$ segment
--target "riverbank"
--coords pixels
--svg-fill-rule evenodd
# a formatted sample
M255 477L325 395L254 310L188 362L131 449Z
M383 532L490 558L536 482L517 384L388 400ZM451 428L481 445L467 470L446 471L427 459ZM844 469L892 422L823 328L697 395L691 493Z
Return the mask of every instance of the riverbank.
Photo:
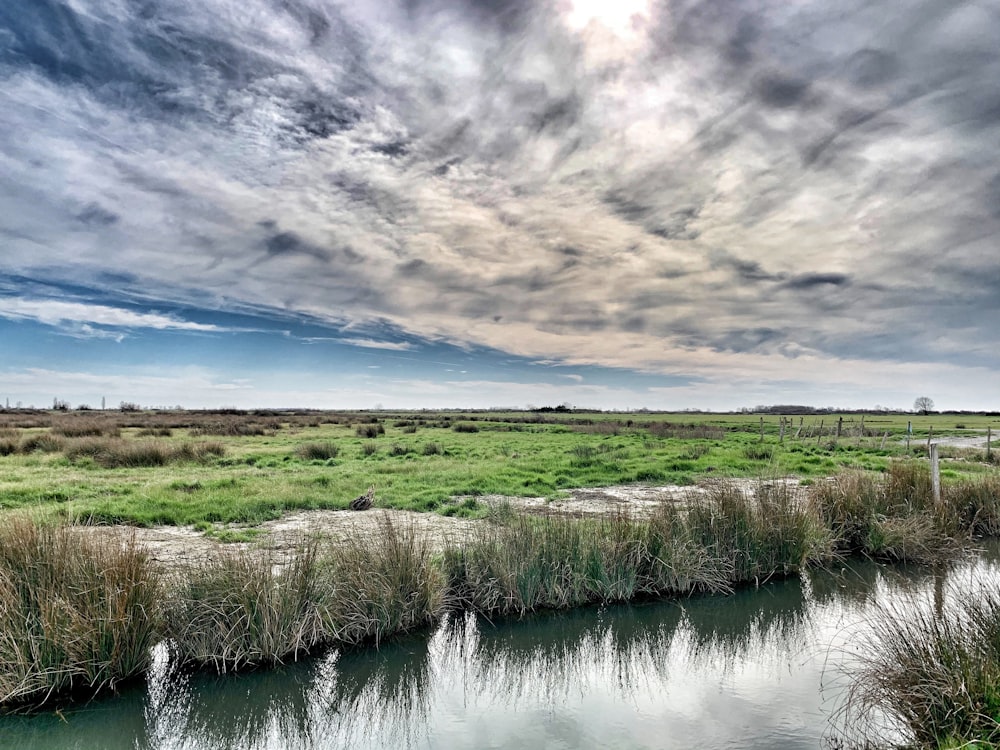
M663 502L647 517L536 517L501 508L464 543L437 550L419 530L384 520L376 537L331 543L305 537L288 563L278 566L273 553L242 550L212 555L207 562L164 571L134 539L120 546L100 544L70 528L40 525L6 516L0 534L0 586L5 587L0 622L0 698L5 706L37 706L72 696L87 697L146 671L153 643L166 642L175 661L225 672L297 659L306 653L337 644L375 642L429 624L458 609L505 615L654 596L681 596L696 592L722 592L827 563L854 552L896 560L929 560L961 551L976 536L1000 531L1000 485L991 479L948 485L940 504L933 503L926 467L900 462L884 476L849 474L810 487L805 495L783 483L762 483L752 491L738 484L722 482L681 502Z

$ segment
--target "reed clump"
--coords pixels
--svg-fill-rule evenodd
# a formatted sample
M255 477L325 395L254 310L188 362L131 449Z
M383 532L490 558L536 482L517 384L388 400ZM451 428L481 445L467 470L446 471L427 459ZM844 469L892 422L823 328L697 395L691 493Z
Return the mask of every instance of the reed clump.
M296 658L326 640L321 615L320 566L316 541L306 542L276 573L277 561L273 555L255 554L247 550L219 552L202 565L181 570L173 582L164 612L163 631L178 661L212 667L222 674L244 668L278 663L287 658Z
M1000 746L1000 591L984 586L976 595L964 597L957 605L942 612L913 601L884 606L872 619L860 671L854 676L841 718L865 737L865 746L931 748L994 748ZM888 717L894 729L901 729L909 737L903 744L880 736Z
M830 560L835 541L814 503L784 482L759 481L752 490L731 482L721 482L713 485L705 495L691 498L682 529L695 543L731 567L728 574L732 583L759 582L775 575L786 575L800 571L806 564Z
M1000 476L991 475L951 485L946 485L943 489L944 497L947 507L951 508L960 527L967 530L975 537L991 537L1000 536Z
M433 622L443 613L446 594L440 569L433 561L428 542L411 527L397 527L384 516L378 532L373 539L326 546L311 538L285 560L248 551L221 552L203 565L180 571L171 590L164 616L164 632L178 661L212 668L224 672L294 660L316 648L335 643L379 642L389 636Z
M355 537L333 549L325 562L326 576L329 586L324 604L324 621L331 639L343 643L378 642L395 633L405 632L434 622L443 614L451 599L441 567L426 536L420 533L411 525L395 525L386 514L380 518L378 532L366 542Z
M695 591L728 591L735 585L791 573L830 554L830 538L815 510L793 498L790 492L762 487L754 495L729 485L721 485L704 496L692 496L682 507L665 503L649 521L621 516L610 519L535 518L518 515L459 548L446 550L443 563L453 596L465 606L481 611L520 614L540 608L565 608L590 603L624 601L640 596L686 594Z
M963 521L956 509L961 498L973 503L972 507L990 507L988 502L955 489L943 493L942 502L937 505L934 500L929 469L913 460L892 463L884 477L860 472L845 473L813 487L812 498L842 551L863 553L875 557L904 561L931 561L953 553L972 531L967 519Z
M6 517L0 527L0 705L20 704L39 705L54 697L80 693L92 694L142 673L149 664L151 648L159 638L157 616L160 593L159 578L146 551L139 547L132 536L122 544L105 545L68 527L45 524L22 518Z

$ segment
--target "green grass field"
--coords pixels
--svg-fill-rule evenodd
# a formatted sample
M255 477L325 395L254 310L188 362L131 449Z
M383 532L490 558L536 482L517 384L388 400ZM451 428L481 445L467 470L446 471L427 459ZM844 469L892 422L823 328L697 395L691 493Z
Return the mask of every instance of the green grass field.
M705 477L829 476L845 469L883 471L895 457L926 455L926 435L981 436L987 427L1000 427L1000 419L981 416L865 414L830 415L787 418L783 440L779 416L765 415L762 441L760 415L544 413L332 413L322 412L225 414L205 412L10 412L0 413L0 510L27 509L80 521L145 525L257 523L296 509L341 509L374 483L379 506L471 516L486 512L482 505L453 498L488 494L557 497L563 489L624 483L691 484ZM942 448L944 481L997 472L997 455L988 463L982 451ZM904 445L908 420L914 426L909 452Z

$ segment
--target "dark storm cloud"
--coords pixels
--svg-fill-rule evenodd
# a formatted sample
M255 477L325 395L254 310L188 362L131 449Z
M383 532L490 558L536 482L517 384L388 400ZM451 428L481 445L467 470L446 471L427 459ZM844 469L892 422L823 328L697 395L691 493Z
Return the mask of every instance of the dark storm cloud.
M807 81L780 73L770 72L761 75L754 83L754 92L765 106L777 108L802 107L810 102L810 85Z
M713 267L728 269L732 271L740 281L745 282L781 281L785 275L766 272L760 262L743 259L724 251L714 251L710 256L712 260Z
M120 217L116 214L103 208L99 205L95 203L90 203L81 211L75 217L82 223L88 225L109 226L119 221Z
M322 261L330 260L330 252L303 241L295 232L281 232L268 237L264 244L269 257L293 254L298 254L310 256Z
M851 280L848 275L839 273L809 273L793 277L784 283L785 288L800 290L804 290L822 286L826 286L841 287L850 284Z

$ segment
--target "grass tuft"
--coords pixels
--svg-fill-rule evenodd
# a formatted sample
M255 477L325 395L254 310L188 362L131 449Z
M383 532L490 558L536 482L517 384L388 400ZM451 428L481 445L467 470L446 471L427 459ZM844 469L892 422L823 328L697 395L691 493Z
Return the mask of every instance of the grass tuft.
M339 446L331 440L325 442L307 443L298 446L295 451L296 455L305 460L327 460L336 458L339 453Z
M901 746L880 736L888 718L908 735L907 747L934 748L994 748L1000 746L1000 593L993 587L983 587L976 595L963 598L955 607L941 611L928 607L926 602L907 600L882 607L870 623L868 642L862 649L862 666L851 685L841 718L860 731L871 748Z
M156 615L161 595L158 577L146 552L131 538L122 545L108 545L68 527L39 524L26 519L7 516L0 527L0 704L38 705L50 699L78 693L94 694L142 673L149 664L151 649L158 637Z

